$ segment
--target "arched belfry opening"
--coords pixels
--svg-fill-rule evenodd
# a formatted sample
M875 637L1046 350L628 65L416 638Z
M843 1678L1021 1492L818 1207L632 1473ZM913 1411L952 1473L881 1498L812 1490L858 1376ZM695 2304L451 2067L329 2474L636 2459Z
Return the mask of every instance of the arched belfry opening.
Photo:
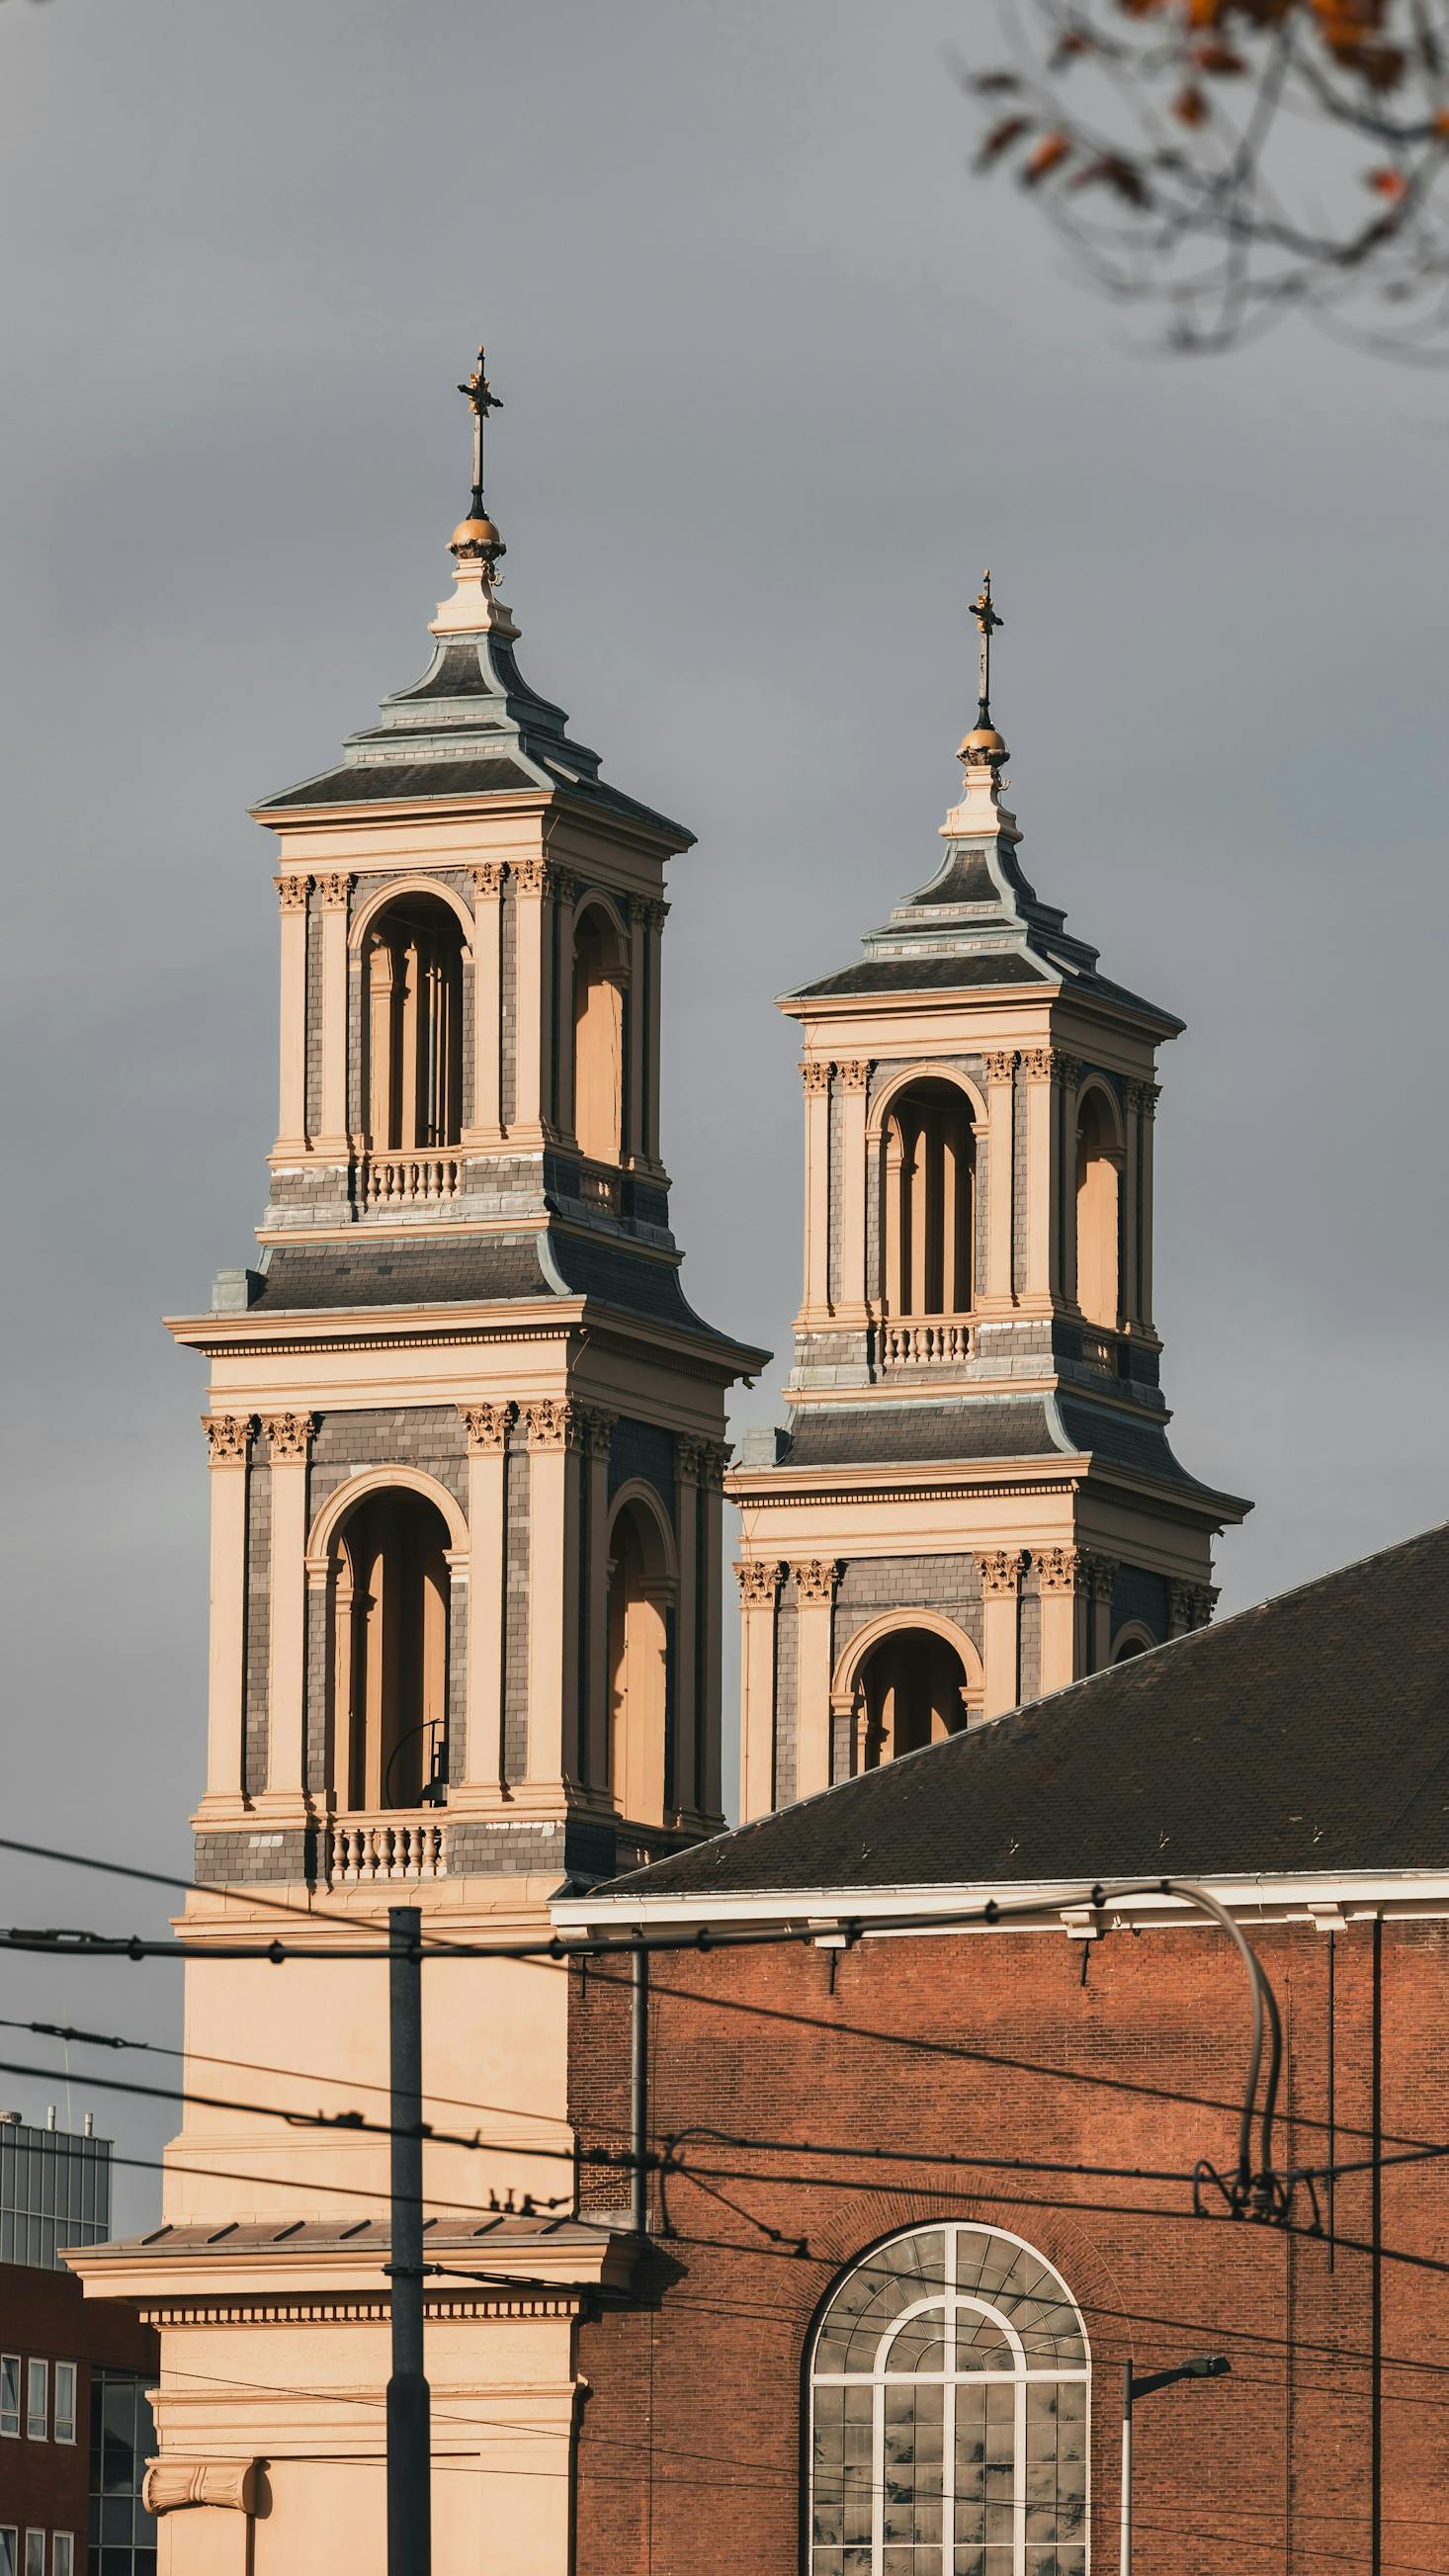
M1080 1105L1077 1134L1076 1210L1077 1268L1077 1302L1086 1321L1110 1332L1118 1327L1120 1291L1120 1177L1122 1156L1109 1106L1099 1087L1088 1092Z
M887 1632L868 1652L856 1673L853 1700L856 1771L870 1769L963 1730L980 1693L959 1649L933 1628L905 1625Z
M885 1309L897 1319L969 1315L974 1302L975 1144L971 1101L955 1084L935 1077L911 1084L891 1100L883 1128L881 1161Z
M615 1805L632 1823L662 1825L666 1808L668 1756L670 1620L675 1588L662 1522L647 1502L640 1497L622 1500L612 1523L609 1544L607 1647L608 1657L609 1784Z
M337 1536L334 1572L334 1633L338 1790L344 1807L363 1814L416 1807L446 1780L450 1574L446 1557L451 1537L440 1510L427 1497L405 1487L370 1492L347 1518Z
M451 905L412 891L386 907L374 920L367 935L366 1084L368 1142L372 1154L428 1152L456 1146L462 1130L463 928Z
M573 973L574 1128L580 1150L585 1159L615 1166L622 1160L624 1108L624 1022L628 959L624 940L609 910L592 903L582 910L575 929Z

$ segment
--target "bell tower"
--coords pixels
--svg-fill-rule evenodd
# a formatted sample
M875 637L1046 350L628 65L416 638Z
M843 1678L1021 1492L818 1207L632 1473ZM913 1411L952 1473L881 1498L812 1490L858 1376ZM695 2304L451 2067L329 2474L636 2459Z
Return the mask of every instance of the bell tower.
M160 2560L172 2576L306 2567L326 2576L381 2570L389 2297L387 1908L417 1906L429 1955L423 1973L424 2192L430 2247L437 2564L489 2567L512 2576L568 2567L575 2317L590 2291L629 2272L618 2229L573 2221L564 1970L490 1955L499 1944L546 1935L548 1899L711 1832L721 1823L718 1587L726 1389L766 1360L705 1324L683 1296L660 1144L660 1017L666 866L692 845L687 829L619 788L517 668L518 628L497 590L503 541L484 503L482 445L492 396L481 354L464 390L474 418L473 486L425 668L324 769L254 809L276 838L281 962L279 1119L258 1254L216 1280L210 1308L169 1328L207 1360L212 1609L206 1770L185 1919L189 2103L167 2154L162 2228L83 2258L89 2292L136 2297L164 2330L156 2510L168 2510Z
M1157 1050L1183 1023L1100 973L1097 954L1025 877L1016 818L1004 801L1007 746L990 717L991 643L1002 622L987 576L972 609L981 635L978 719L959 749L965 777L934 870L865 941L862 959L781 999L802 1032L806 1151L804 1297L796 1322L788 1432L749 1436L727 1486L742 1511L742 1809L746 1820L1203 1622L1212 1611L1211 1539L1250 1506L1197 1483L1170 1449L1151 1291Z

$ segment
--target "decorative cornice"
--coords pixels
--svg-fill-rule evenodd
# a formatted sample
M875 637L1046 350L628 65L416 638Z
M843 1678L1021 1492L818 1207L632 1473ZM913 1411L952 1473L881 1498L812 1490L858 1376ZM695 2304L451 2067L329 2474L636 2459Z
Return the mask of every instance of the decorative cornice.
M1012 1080L1018 1052L1013 1049L987 1051L982 1058L987 1084L1009 1084Z
M274 880L279 895L280 907L283 913L305 911L312 879L308 874L278 876Z
M254 1427L254 1417L247 1415L218 1415L201 1417L208 1444L208 1463L212 1468L246 1463L250 1440Z
M526 1402L521 1409L527 1430L530 1446L543 1450L564 1450L579 1447L586 1427L585 1408L567 1399L542 1399Z
M348 903L352 884L351 874L344 872L335 872L318 876L316 880L320 901L324 909L345 909Z
M516 1417L518 1407L512 1401L460 1404L457 1408L465 1427L470 1455L497 1452L505 1449L509 1427Z
M978 1552L977 1559L984 1594L989 1597L1015 1596L1018 1592L1025 1563L1025 1553L1019 1549L995 1549Z
M830 1061L808 1060L801 1066L804 1090L807 1097L817 1097L828 1093L834 1067Z
M748 1609L774 1606L786 1569L779 1561L739 1561L734 1568L739 1585L742 1607Z
M841 1089L846 1092L865 1092L868 1088L872 1067L871 1060L856 1060L837 1063L836 1071Z
M1056 1547L1037 1552L1035 1559L1042 1589L1048 1592L1073 1592L1078 1589L1084 1573L1084 1562L1081 1552L1072 1547Z
M505 861L494 860L475 864L470 871L476 894L487 899L497 899L500 894L503 880L508 871L508 865Z
M234 2509L250 2517L257 2509L259 2462L230 2460L207 2462L160 2458L145 2469L141 2498L146 2511L155 2516L193 2505Z
M791 1569L794 1576L798 1602L803 1606L830 1606L833 1602L835 1590L841 1571L840 1562L833 1560L814 1560L793 1565Z
M288 1412L261 1417L261 1428L267 1439L271 1463L306 1463L316 1418L312 1412Z

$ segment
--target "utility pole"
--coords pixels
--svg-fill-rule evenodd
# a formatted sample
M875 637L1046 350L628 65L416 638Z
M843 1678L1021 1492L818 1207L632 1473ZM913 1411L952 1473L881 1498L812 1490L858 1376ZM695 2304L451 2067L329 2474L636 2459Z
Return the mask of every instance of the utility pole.
M1120 2545L1120 2576L1132 2576L1133 2438L1133 2402L1164 2387L1184 2380L1218 2378L1231 2372L1231 2361L1224 2355L1198 2356L1174 2367L1156 2373L1137 2374L1129 2361L1124 2367L1121 2466Z
M396 1906L388 1909L390 2076L390 2251L391 2369L386 2398L387 2576L431 2576L431 2451L430 2394L424 2370L422 2142L421 1914L416 1907Z

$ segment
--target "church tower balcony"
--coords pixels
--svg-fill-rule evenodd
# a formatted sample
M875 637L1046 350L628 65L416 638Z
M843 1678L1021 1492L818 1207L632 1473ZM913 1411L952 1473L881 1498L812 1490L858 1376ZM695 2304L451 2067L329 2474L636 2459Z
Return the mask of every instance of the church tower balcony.
M1153 1307L1153 1168L1158 1048L1182 1032L1177 1017L1104 976L1097 955L1024 875L1016 818L1004 801L1006 745L989 714L989 650L999 619L987 580L974 607L983 645L978 723L960 747L965 782L943 825L941 858L848 964L780 1000L801 1031L805 1126L804 1278L787 1399L789 1431L750 1439L727 1484L742 1513L742 1814L752 1816L1161 1641L1210 1614L1211 1538L1250 1506L1197 1484L1170 1449Z

